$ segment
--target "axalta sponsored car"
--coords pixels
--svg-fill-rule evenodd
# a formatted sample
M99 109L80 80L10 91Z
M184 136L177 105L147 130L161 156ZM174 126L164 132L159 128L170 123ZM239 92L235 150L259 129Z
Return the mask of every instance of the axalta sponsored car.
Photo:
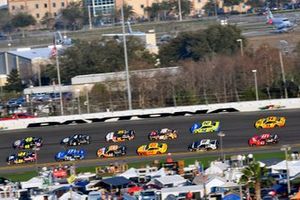
M277 134L273 134L265 133L267 134L257 135L256 135L249 139L248 142L249 146L263 146L269 144L275 144L279 142L279 138Z
M97 150L97 157L101 157L106 158L113 157L122 156L126 155L126 147L123 145L109 145L111 146L101 148Z
M7 162L9 165L12 164L19 164L26 163L35 162L37 158L36 154L33 152L27 152L21 151L16 154L12 154L7 157Z
M190 132L194 134L198 133L202 133L215 132L220 131L220 122L218 121L203 121L203 122L192 124L194 125L190 128Z
M188 150L191 151L204 151L217 150L219 146L219 144L217 140L203 139L202 140L196 141L189 145Z
M41 147L43 143L42 138L32 137L26 137L26 138L18 140L16 140L13 144L13 148L26 149L39 148Z
M266 129L278 127L283 127L285 126L286 118L284 117L280 117L270 116L272 117L262 118L256 121L254 125L256 129L257 128L262 128Z
M163 154L167 152L168 147L166 143L151 143L147 145L144 145L140 146L137 150L137 154L140 155L150 155Z
M175 130L173 130L166 128L162 129L160 131L156 130L151 132L148 136L149 140L162 140L173 139L177 139L177 131Z
M135 137L135 132L132 130L119 130L115 132L111 132L106 135L106 141L109 142L122 142L128 140L133 140Z

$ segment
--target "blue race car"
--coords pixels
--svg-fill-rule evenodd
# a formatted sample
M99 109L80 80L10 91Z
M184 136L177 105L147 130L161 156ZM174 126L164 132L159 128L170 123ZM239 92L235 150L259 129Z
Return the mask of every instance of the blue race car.
M58 161L68 161L81 160L85 158L86 154L85 150L81 149L80 150L74 149L69 149L65 151L61 151L59 152L55 155L55 160Z

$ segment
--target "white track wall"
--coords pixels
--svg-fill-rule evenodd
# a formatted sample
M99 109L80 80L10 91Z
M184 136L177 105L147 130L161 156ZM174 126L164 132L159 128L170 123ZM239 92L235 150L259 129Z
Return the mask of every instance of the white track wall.
M184 114L211 113L216 113L225 111L230 112L236 111L241 112L257 111L261 110L261 108L269 105L278 106L282 109L293 109L300 108L300 98L292 98L288 99L281 99L269 100L255 101L237 102L217 104L202 105L186 106L172 107L149 109L142 109L123 111L109 112L75 115L61 116L49 117L22 119L0 121L0 127L2 131L5 130L24 129L30 127L46 126L55 125L59 125L75 123L90 123L102 121L115 121L125 119L147 118L161 116L184 115Z

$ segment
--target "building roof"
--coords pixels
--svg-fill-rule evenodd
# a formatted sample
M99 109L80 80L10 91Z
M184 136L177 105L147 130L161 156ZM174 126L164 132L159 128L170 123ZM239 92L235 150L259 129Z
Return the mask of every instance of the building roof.
M114 80L122 81L126 80L126 74L124 70L120 72L101 73L97 74L79 75L74 77L71 79L72 85L75 84L80 84L95 83L109 81L116 81ZM170 75L171 76L178 74L178 73L180 69L179 67L169 67L165 68L158 68L142 70L138 70L130 71L130 75L135 75L141 77L153 78L156 74L160 74L165 73Z
M32 49L30 48L23 48L11 51L8 51L8 53L21 57L31 60L39 58L45 59L49 59L51 54L51 49L52 51L53 46L47 46L49 47L37 48ZM61 45L57 45L57 47L59 50L62 46Z

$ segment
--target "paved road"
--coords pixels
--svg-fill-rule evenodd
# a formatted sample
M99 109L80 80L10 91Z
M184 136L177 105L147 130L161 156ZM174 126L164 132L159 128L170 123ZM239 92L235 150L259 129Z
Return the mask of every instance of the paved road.
M85 165L97 162L96 155L96 150L101 147L108 145L105 141L105 133L119 129L134 129L136 132L136 137L134 141L124 142L128 149L128 156L131 156L130 160L139 160L139 157L134 157L136 150L139 145L148 143L147 135L149 131L166 127L179 130L179 139L167 142L169 147L169 152L178 153L178 157L192 156L194 154L183 154L178 152L187 152L187 146L195 140L205 138L218 139L217 133L201 134L193 135L188 132L189 127L195 122L202 120L220 120L221 124L221 129L226 135L223 140L224 148L233 152L238 148L244 147L243 151L252 151L247 146L247 142L248 138L257 133L262 133L269 132L278 134L280 138L280 143L274 146L279 148L283 144L299 144L300 114L300 110L283 110L281 111L269 111L238 113L232 113L212 114L175 117L158 118L132 121L124 121L100 123L61 126L51 127L35 128L23 130L2 132L0 134L1 143L0 144L0 171L8 169L5 162L7 154L15 152L12 148L13 141L17 139L29 136L35 136L42 137L44 141L44 145L39 152L38 156L39 158L38 163L45 163L54 162L54 156L56 152L65 149L59 143L62 138L77 133L84 133L92 136L92 144L80 147L87 150L87 159L94 159L89 162L84 162ZM265 117L270 115L285 116L287 119L286 127L269 130L256 130L253 125L256 120L261 117ZM240 148L235 151L241 151Z

